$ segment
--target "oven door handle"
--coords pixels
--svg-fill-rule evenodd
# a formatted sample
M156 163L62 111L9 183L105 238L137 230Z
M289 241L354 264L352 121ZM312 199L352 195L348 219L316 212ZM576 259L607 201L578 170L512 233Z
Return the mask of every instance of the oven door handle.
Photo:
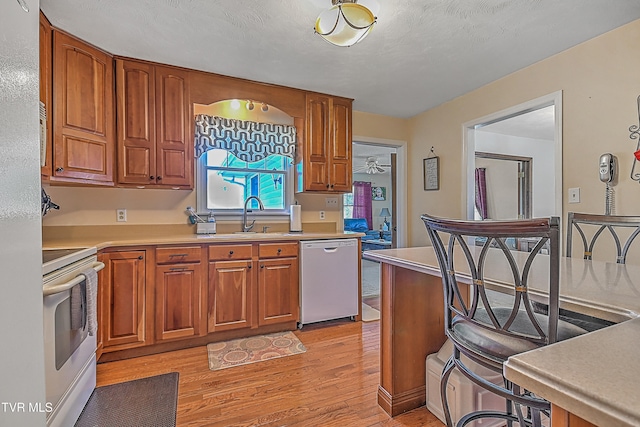
M47 296L63 292L69 290L87 278L82 274L80 274L73 279L67 282L60 284L47 286L43 286L43 295ZM105 264L101 262L94 262L92 268L97 272L101 270L105 267Z

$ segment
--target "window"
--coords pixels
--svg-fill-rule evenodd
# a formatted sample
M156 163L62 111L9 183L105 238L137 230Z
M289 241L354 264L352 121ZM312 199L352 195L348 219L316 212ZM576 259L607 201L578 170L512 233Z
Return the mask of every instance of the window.
M351 193L345 193L343 196L343 218L353 218L354 199L354 195L352 191Z
M286 213L291 199L291 194L289 174L292 164L291 158L285 156L274 154L255 162L247 162L240 159L226 149L212 149L201 155L200 166L202 179L198 191L198 211L214 211L214 213L233 213L243 209L246 198L250 196L258 196L263 203L266 211L272 213ZM252 200L250 208L257 208L257 202Z

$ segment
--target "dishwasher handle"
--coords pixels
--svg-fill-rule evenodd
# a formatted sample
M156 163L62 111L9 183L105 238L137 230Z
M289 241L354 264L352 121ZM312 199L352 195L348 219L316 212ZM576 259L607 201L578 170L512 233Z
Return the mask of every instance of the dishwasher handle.
M333 253L337 252L338 248L336 247L325 247L327 248L323 248L324 252L329 253Z

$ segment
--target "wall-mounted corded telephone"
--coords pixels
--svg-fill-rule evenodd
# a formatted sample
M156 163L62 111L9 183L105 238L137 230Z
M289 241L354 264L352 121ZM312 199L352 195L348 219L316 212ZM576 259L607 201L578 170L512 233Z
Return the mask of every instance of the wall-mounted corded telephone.
M605 215L611 215L614 211L614 191L612 186L615 185L615 181L617 173L617 158L610 153L601 154L599 161L599 177L601 181L606 183L605 202Z
M601 181L606 183L610 183L615 179L616 171L616 157L609 153L606 153L600 156L599 167L599 176Z

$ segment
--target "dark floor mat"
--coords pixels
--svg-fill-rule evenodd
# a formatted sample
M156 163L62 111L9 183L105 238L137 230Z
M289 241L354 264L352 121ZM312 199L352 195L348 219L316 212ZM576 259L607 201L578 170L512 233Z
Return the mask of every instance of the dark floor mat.
M175 372L96 388L92 394L75 425L77 427L176 427L176 412L179 374Z

